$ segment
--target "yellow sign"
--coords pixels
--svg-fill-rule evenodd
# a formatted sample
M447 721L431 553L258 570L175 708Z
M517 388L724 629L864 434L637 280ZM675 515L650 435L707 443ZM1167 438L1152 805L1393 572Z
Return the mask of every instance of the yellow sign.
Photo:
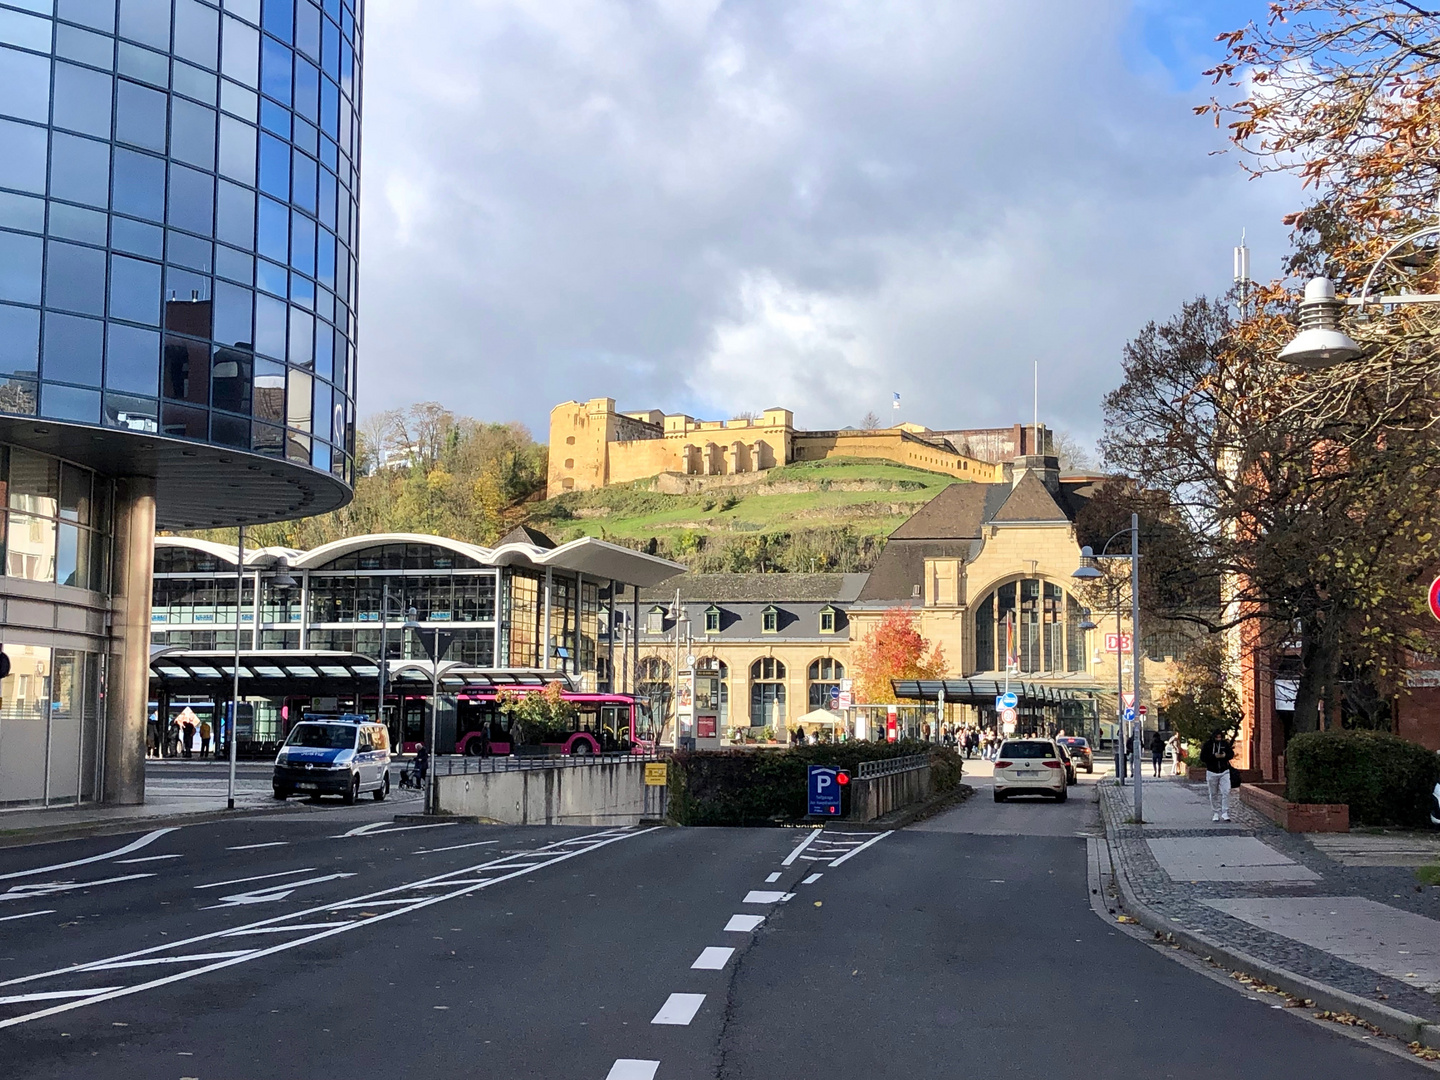
M647 763L645 767L645 786L666 786L668 782L667 775L667 763L661 762L659 763Z

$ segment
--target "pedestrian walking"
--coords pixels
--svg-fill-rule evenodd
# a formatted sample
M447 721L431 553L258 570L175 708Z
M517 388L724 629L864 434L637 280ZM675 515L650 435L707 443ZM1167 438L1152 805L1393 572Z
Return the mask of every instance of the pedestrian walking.
M184 758L192 758L193 742L195 734L195 724L186 718L181 725L182 753Z
M199 728L200 746L200 752L202 757L206 757L210 756L210 746L212 735L212 729L209 721L202 721Z
M150 714L147 724L147 757L160 757L161 735L158 714Z
M166 756L171 757L177 756L181 733L181 728L177 721L172 718L167 725L166 736Z
M1178 777L1184 773L1182 761L1181 746L1178 732L1171 735L1168 745L1173 755L1174 767L1174 775Z
M1162 733L1157 730L1153 735L1151 748L1153 776L1158 779L1161 775L1164 755L1167 743Z
M1202 745L1200 752L1200 759L1206 770L1207 788L1212 809L1212 821L1229 822L1229 796L1231 787L1230 762L1234 755L1233 743L1224 730L1216 728Z

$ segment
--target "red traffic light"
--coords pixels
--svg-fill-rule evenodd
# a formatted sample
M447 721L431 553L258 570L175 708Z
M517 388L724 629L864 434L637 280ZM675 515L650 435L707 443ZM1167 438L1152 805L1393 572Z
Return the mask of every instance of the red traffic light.
M837 770L836 782L841 786L849 785L850 780L850 776L847 771Z

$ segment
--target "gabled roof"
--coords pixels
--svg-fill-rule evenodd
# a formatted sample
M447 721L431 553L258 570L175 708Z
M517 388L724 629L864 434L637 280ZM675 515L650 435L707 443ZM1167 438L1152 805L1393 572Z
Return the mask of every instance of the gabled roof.
M849 603L857 597L866 579L865 574L808 573L735 573L697 574L687 574L671 585L653 590L642 590L642 601L668 602L673 599L675 587L679 587L682 601L692 603L765 603L810 602Z
M1034 472L1027 472L1013 488L1003 504L990 519L994 523L1068 522L1072 519L1058 504L1046 486Z
M527 543L540 548L551 549L556 547L556 542L546 534L525 524L521 524L515 527L502 538L497 546L501 546L512 543Z

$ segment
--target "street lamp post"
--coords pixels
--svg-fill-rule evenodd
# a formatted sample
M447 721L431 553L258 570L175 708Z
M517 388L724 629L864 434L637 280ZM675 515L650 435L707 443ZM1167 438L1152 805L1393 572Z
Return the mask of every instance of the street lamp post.
M388 683L387 634L391 599L388 594L388 579L383 582L382 595L382 604L380 613L381 631L379 649L379 661L377 667L378 696L377 707L377 720L384 725L385 719L383 711ZM396 745L403 747L403 715L397 727ZM398 602L403 607L403 596Z
M236 625L231 710L228 737L227 809L234 809L237 765L241 640L244 570L244 532L243 526L238 529L237 542L237 574ZM288 560L283 556L277 561L278 573L272 578L272 586L284 592L297 583L289 571ZM264 600L259 594L262 578L257 574L257 600ZM252 635L259 632L258 620L252 626ZM258 652L258 643L252 639L252 645Z
M1130 758L1134 791L1134 817L1136 825L1143 823L1142 770L1140 766L1143 744L1143 724L1139 719L1141 687L1140 660L1138 513L1132 513L1129 530L1120 530L1109 538L1098 555L1088 547L1082 548L1082 564L1071 576L1083 580L1092 580L1105 576L1092 563L1101 558L1128 558L1131 564L1132 618L1132 672L1135 718L1132 722L1133 738ZM1117 684L1120 688L1121 734L1122 739L1124 728L1122 650L1123 632L1120 628L1120 605L1117 591L1116 602L1117 626ZM1107 555L1109 544L1128 532L1130 541L1130 554Z
M427 779L424 813L431 814L438 812L438 756L437 752L438 726L438 712L440 701L440 678L445 672L465 666L462 662L454 662L441 666L441 629L437 624L434 628L434 643L430 658L432 665L432 694L427 736L428 740L429 769ZM408 609L408 618L403 628L414 630L420 635L425 627L417 620L418 610L413 606Z

